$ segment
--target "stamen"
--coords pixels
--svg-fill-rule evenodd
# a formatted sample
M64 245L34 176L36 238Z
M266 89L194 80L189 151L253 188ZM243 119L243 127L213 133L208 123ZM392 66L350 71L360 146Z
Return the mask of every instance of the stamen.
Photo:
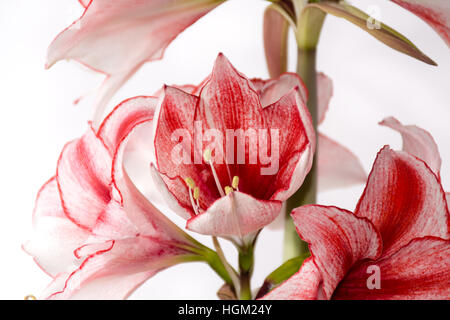
M225 194L221 186L220 181L218 177L212 162L211 159L211 150L206 148L203 154L203 155L205 162L209 163L216 185L217 188L221 197L225 196Z
M28 295L24 297L24 300L37 300L37 298L33 295Z
M239 178L238 176L234 176L232 180L232 187L237 190L238 190L239 182Z
M198 187L195 187L193 193L193 197L196 201L197 200L199 199L200 191Z
M227 195L234 191L234 189L232 187L228 186L226 186L225 189L225 194Z
M198 206L199 189L198 186L197 188L193 179L189 177L188 177L184 179L189 189L189 195L191 204L194 211L197 216L198 214ZM194 203L194 198L197 201L195 202ZM193 195L193 191L194 189L194 193Z
M185 181L188 186L190 189L194 189L196 187L195 183L193 179L189 177L185 178Z

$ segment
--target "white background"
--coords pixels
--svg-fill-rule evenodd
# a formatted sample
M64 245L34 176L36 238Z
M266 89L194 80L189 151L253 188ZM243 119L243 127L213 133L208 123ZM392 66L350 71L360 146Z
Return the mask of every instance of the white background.
M32 211L36 194L41 185L54 174L57 158L65 142L82 134L91 115L92 93L77 106L72 105L73 100L95 89L102 82L102 76L87 70L74 62L60 62L50 70L44 71L46 48L56 34L83 13L77 1L45 0L0 0L0 102L1 106L0 129L1 145L0 168L0 299L21 299L27 294L38 294L50 280L19 247L30 235ZM439 145L443 161L442 180L445 188L450 191L450 129L450 61L448 48L427 24L413 15L386 0L353 1L364 10L375 4L381 9L381 19L404 34L439 64L439 68L429 66L392 50L344 20L327 16L319 47L318 69L328 74L334 81L334 96L325 122L320 129L355 152L368 172L377 152L386 143L395 148L402 148L399 136L391 130L377 125L384 117L392 115L407 124L416 124L430 131ZM214 59L221 50L239 70L249 77L267 77L262 41L262 15L267 2L259 0L230 0L202 19L173 42L162 61L146 64L113 99L111 106L128 97L152 93L165 84L198 83L211 71ZM137 299L163 299L168 298L213 299L221 282L205 264L193 263L174 267L155 276L131 296ZM281 232L265 231L261 235L256 254L255 286L260 284L265 275L281 262ZM362 190L363 185L320 194L319 202L353 209ZM295 70L295 48L291 39L290 70ZM234 255L233 249L226 245L227 254ZM183 225L181 218L175 218L178 225Z

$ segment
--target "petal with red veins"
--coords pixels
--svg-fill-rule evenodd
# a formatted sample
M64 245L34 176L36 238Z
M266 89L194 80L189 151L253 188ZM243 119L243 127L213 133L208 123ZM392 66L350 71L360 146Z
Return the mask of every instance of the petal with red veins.
M101 140L99 140L91 128L87 133L81 138L68 143L64 148L61 154L58 164L56 177L58 184L64 209L68 217L79 226L91 231L104 214L106 206L111 199L109 186L111 182L111 156Z
M177 145L181 143L184 151L190 156L192 155L192 143L194 128L194 118L195 108L198 102L198 98L174 87L165 87L163 95L155 116L157 121L155 130L154 141L157 165L160 171L172 178L180 175L183 179L189 176L193 175L193 166L185 163L175 163L172 157L172 152ZM188 137L181 136L184 133L188 134ZM174 135L180 132L180 137Z
M345 276L350 268L359 260L368 258L373 259L378 258L382 250L382 241L378 233L372 224L367 219L358 217L348 211L334 207L327 207L315 205L309 205L294 209L292 215L294 223L301 238L310 244L310 249L313 260L319 271L323 280L322 286L325 299L329 299L339 283Z
M440 176L441 160L437 144L436 143L430 133L425 130L413 125L403 125L396 119L392 117L389 117L380 122L380 124L395 130L401 134L403 141L403 151L407 152L417 157L425 162L433 171L438 177Z
M317 73L317 97L318 119L318 125L324 121L327 110L328 110L329 104L333 94L333 84L331 79L323 73Z
M391 0L394 2L409 11L413 13L422 19L432 27L442 38L449 47L450 45L450 2L446 0L430 0L426 1L418 0Z
M80 4L84 7L86 8L90 3L92 0L79 0Z
M348 186L359 183L363 183L367 180L367 175L359 160L350 150L328 137L322 134L319 134L318 161L318 184L320 191L328 190L335 188Z
M256 199L244 193L236 191L231 193L226 196L219 199L210 206L207 210L188 220L186 229L203 234L226 237L231 236L237 236L241 238L251 233L259 230L270 223L280 214L282 203L279 201L268 201Z
M277 152L280 171L276 172L275 180L273 175L262 175L254 189L264 187L270 186L269 191L275 190L275 193L269 197L276 200L284 201L300 187L304 180L312 165L315 140L315 136L312 126L312 120L305 104L295 88L275 103L263 109L264 116L267 122L267 128L278 130L279 135L278 150L272 150L271 152ZM269 180L265 183L260 183L260 180Z
M119 144L122 140L130 131L133 127L140 123L147 121L152 121L154 116L158 101L158 98L154 97L136 97L124 101L117 106L104 120L98 131L98 136L101 137L104 143L107 147L111 155L114 154Z
M144 281L162 269L181 261L182 257L186 252L167 242L161 242L151 238L140 236L116 241L109 241L110 246L92 254L75 270L62 280L58 278L46 291L49 299L85 299L95 297L102 299L124 299ZM112 290L105 290L112 287Z
M313 259L310 258L304 261L299 271L283 283L261 298L261 300L317 300L323 298L324 294L322 290L322 277L317 267L314 263Z
M334 294L332 299L368 299L372 300L381 299L407 300L416 299L423 300L450 299L450 241L433 237L415 239L392 255L376 261L369 261L355 266L340 284ZM374 273L379 271L379 288L368 289L368 285L374 285L375 280L367 279L372 276L378 276Z
M131 76L146 62L162 58L165 49L178 35L197 20L223 2L222 0L213 1L209 0L194 1L182 0L154 0L144 1L116 0L113 7L109 0L95 0L90 2L82 16L70 26L58 35L49 47L47 62L48 67L63 59L74 59L97 71L105 73L108 77L102 88L98 101L95 121L99 119L108 100L122 85ZM82 5L86 5L88 1L82 1Z
M24 244L23 249L34 258L35 261L45 272L53 277L62 272L66 272L70 268L76 266L76 259L74 255L74 250L83 244L85 240L89 238L90 233L74 224L65 216L55 178L51 178L42 188L39 192L36 201L33 219L33 232L30 240Z
M424 162L404 152L396 152L384 147L379 153L372 169L364 192L358 203L355 213L359 216L369 218L383 237L384 250L386 254L394 252L415 238L426 236L434 236L447 239L449 235L449 215L443 190L437 177Z
M196 115L195 119L204 122L207 128L214 128L223 132L227 129L241 129L245 130L249 128L257 129L264 128L264 120L262 116L262 107L257 93L248 79L237 71L223 54L219 54L214 65L213 71L209 80L202 89L200 93L200 101L196 110Z

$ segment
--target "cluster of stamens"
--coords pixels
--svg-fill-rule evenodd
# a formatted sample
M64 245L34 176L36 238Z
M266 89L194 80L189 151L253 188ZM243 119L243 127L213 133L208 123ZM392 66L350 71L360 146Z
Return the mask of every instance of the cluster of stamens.
M221 184L211 158L211 150L206 149L203 154L203 158L206 163L210 166L211 170L216 186L221 197L228 195L235 190L238 191L239 181L239 176L234 176L231 181L231 186L226 186L223 190ZM201 211L200 204L199 206L200 191L199 187L196 186L195 181L190 177L185 178L185 182L188 187L190 200L192 207L197 216Z

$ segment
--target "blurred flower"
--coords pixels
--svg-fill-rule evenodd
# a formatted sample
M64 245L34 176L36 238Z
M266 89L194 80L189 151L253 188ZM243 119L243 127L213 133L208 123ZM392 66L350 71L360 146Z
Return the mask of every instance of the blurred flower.
M80 138L68 143L64 148L58 161L57 174L44 185L38 195L33 220L33 238L23 246L25 251L33 256L38 265L54 279L41 297L53 299L124 299L141 284L160 270L169 266L192 258L193 254L190 248L195 248L196 242L171 222L154 207L140 192L131 181L123 165L124 152L132 132L142 124L152 120L157 99L141 97L125 101L107 117L97 134L91 128Z
M311 167L314 152L315 138L310 115L306 107L306 90L297 75L288 73L275 80L250 80L236 70L221 53L216 61L212 74L198 87L190 86L190 94L174 87L165 87L156 118L154 136L156 160L156 167L152 168L154 176L172 209L187 220L187 228L198 233L242 239L247 235L252 235L275 219L280 213L282 202L299 188ZM259 141L255 148L247 135L236 135L237 145L231 148L233 158L229 158L229 146L225 140L219 141L214 137L214 155L209 148L197 145L196 135L205 135L213 129L220 137L227 137L229 130L247 132L252 130L265 133L265 139ZM180 143L172 134L181 129L187 131L192 139L183 142L183 148L190 158L201 160L191 163L174 163L173 151ZM269 166L261 159L261 150L264 146L272 157L277 157L278 164L277 171L269 174L263 172ZM233 159L240 146L244 146L244 164ZM258 160L252 163L249 159L257 156Z
M59 34L49 47L46 68L50 67L59 60L68 59L74 59L97 71L104 73L107 77L98 95L95 105L94 126L98 126L107 103L114 94L145 62L161 59L166 48L181 32L211 10L223 2L225 0L116 0L112 2L108 0L79 0L85 8L83 15L69 27Z
M309 243L312 257L307 259L296 274L264 297L267 299L448 299L450 295L450 265L449 214L445 196L438 178L425 162L403 151L392 151L386 146L379 153L376 159L365 190L359 201L354 213L334 207L311 205L294 209L292 216L300 236Z

